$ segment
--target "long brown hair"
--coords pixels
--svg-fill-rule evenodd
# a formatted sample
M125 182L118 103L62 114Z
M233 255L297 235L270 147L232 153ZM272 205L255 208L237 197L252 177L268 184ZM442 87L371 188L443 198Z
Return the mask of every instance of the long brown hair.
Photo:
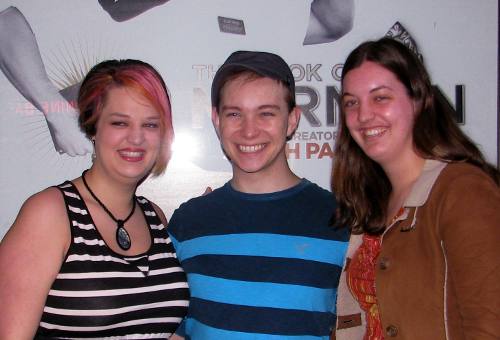
M390 38L383 38L379 40L364 42L350 53L344 65L341 78L343 83L346 75L366 61L374 62L393 73L405 87L410 97L418 104L419 110L416 116L413 128L413 140L416 151L425 159L436 159L448 162L465 162L470 163L482 169L499 185L500 175L497 169L485 161L484 157L476 146L461 130L454 120L452 113L436 94L428 74L420 59L403 44ZM381 234L384 230L387 217L387 208L392 186L381 166L369 158L356 143L347 129L344 113L342 111L336 143L334 165L332 175L332 188L336 195L338 202L336 226L350 226L353 233Z

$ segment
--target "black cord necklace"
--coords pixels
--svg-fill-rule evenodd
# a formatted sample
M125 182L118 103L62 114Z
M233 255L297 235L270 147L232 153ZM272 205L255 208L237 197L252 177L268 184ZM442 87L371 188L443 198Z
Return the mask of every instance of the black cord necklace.
M85 178L85 173L89 170L85 170L82 174L82 179L85 186L88 191L91 195L109 216L117 225L116 234L116 239L117 243L121 249L126 250L130 249L131 245L131 239L129 234L124 227L124 225L131 217L134 214L136 205L136 199L135 194L132 199L133 206L131 211L127 217L124 220L116 219L112 213L108 209L99 199L90 188Z

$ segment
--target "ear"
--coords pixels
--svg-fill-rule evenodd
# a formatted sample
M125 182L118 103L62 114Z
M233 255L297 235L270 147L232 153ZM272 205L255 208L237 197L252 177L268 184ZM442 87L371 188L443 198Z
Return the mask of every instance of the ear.
M216 107L212 107L212 111L211 116L213 125L215 129L217 135L220 140L219 126L220 124L219 115Z
M288 116L287 137L287 138L291 138L297 128L298 127L302 111L298 106L295 106L289 114Z

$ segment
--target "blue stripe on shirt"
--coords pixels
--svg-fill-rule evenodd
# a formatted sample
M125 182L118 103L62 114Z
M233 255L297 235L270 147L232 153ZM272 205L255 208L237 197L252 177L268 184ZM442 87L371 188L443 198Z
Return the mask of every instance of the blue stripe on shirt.
M323 289L304 286L263 282L249 282L230 280L211 277L190 273L188 276L191 296L203 299L224 303L260 307L283 308L326 312L331 312L331 302L335 299L336 289Z
M347 246L345 242L332 240L318 239L307 237L272 234L252 234L239 234L219 235L200 237L182 242L181 244L172 237L177 252L178 258L182 261L189 258L204 254L242 255L247 256L262 256L288 258L302 259L322 262L334 264L338 264L343 262L345 251Z

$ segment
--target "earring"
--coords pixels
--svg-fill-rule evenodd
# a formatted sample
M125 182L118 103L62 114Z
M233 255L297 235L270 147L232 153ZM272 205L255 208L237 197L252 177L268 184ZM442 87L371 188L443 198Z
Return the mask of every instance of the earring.
M91 141L93 145L93 151L91 157L92 162L94 162L96 158L95 145L95 139L93 138L92 137Z

